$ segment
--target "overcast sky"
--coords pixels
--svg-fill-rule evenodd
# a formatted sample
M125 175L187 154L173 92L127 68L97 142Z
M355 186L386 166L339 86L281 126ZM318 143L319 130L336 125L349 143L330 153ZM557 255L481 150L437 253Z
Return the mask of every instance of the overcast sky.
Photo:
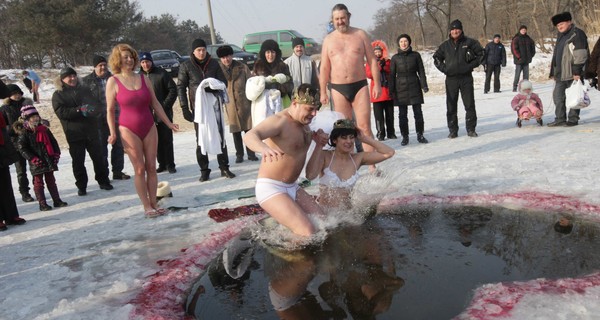
M331 8L337 3L344 3L352 14L351 25L357 27L368 30L373 26L373 16L377 10L384 7L388 4L389 0L349 0L343 1L311 0L211 0L213 19L216 31L228 42L242 46L243 35L248 33L282 29L295 29L306 37L312 37L320 43L326 32L326 26L331 14ZM208 17L207 0L138 0L139 6L146 17L169 13L181 20L194 19L200 27L209 24Z

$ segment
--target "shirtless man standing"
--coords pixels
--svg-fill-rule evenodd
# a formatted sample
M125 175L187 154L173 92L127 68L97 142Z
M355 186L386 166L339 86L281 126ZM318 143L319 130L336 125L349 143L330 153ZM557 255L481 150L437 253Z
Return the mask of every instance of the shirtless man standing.
M313 139L317 144L324 145L329 137L321 130L313 133L308 126L317 113L316 89L308 84L302 84L293 95L293 100L290 107L267 118L255 127L248 131L244 137L244 142L249 149L262 154L262 162L259 169L255 191L257 200L261 207L277 221L288 228L294 233L303 236L310 236L316 232L316 228L307 217L307 213L323 213L313 197L299 187L296 182L303 168L310 143Z
M365 57L373 73L374 86L371 93L374 99L381 95L381 86L378 62L374 55L369 38L365 31L358 28L350 27L349 22L351 14L344 4L336 4L332 10L332 19L335 29L323 40L320 69L320 80L321 104L329 104L329 99L326 93L329 82L331 89L331 98L335 111L341 112L347 119L353 119L353 111L356 118L357 126L361 132L373 138L373 134L371 130L369 90L367 84L364 62ZM372 151L373 147L366 145L364 151Z

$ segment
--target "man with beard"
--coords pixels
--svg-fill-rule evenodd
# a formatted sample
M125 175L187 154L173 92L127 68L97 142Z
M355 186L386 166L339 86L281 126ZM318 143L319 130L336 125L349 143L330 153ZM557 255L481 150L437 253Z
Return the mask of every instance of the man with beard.
M340 112L348 119L356 118L357 126L362 133L372 137L370 114L370 99L367 84L365 68L363 67L365 58L372 71L374 85L372 89L371 96L376 99L382 94L378 62L374 55L369 38L365 31L350 26L349 22L351 14L345 4L336 4L332 10L332 21L336 30L327 35L323 43L320 68L320 99L322 104L328 104L327 85L330 85L332 103L336 111ZM365 151L372 151L372 146L366 146ZM375 170L373 165L370 170Z
M207 52L206 43L203 39L197 38L192 43L192 52L189 59L181 64L178 75L177 91L184 118L189 122L193 122L194 118L196 94L197 89L202 81L208 78L213 78L222 82L227 86L227 81L217 60L212 58L212 56ZM208 154L204 154L199 145L197 143L196 152L197 161L199 165L201 173L199 181L203 182L210 179L210 174ZM231 178L236 177L229 169L229 163L226 146L223 143L221 154L217 155L217 160L221 173L221 177ZM197 140L198 138L198 124L194 123ZM215 91L207 87L204 91L211 92ZM222 142L224 139L223 132L220 132Z

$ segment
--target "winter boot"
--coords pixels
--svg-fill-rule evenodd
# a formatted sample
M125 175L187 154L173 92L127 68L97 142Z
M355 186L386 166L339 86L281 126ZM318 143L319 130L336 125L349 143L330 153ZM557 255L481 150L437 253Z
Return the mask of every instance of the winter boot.
M406 146L409 142L409 138L406 134L406 136L403 136L402 139L401 144L402 146Z
M384 141L385 139L385 129L384 122L381 120L377 120L375 121L376 125L376 131L377 129L376 138L380 141Z
M43 187L35 186L34 187L34 192L37 200L39 204L39 207L41 211L48 211L52 209L46 202L46 199Z
M417 137L417 141L420 143L428 143L428 140L423 136L424 128L424 123L421 119L421 121L416 121L415 125L416 127Z
M39 202L39 205L40 211L48 211L52 210L52 207L47 204L46 201L42 201L44 202Z
M520 128L522 127L522 121L519 117L516 122L516 126Z
M210 174L211 170L209 169L205 169L207 170L201 170L201 175L199 179L200 182L204 182L209 180L210 178Z
M420 133L417 133L417 140L419 143L423 143L424 144L428 143L428 140L424 137L422 132L418 132Z
M230 168L222 168L221 171L221 176L224 177L225 177L230 179L235 177L237 176L228 169Z
M542 118L540 118L536 120L539 126L543 126L543 122Z
M47 181L47 186L50 194L53 200L53 206L56 208L63 207L67 206L67 203L61 200L56 183L53 183L49 181Z
M36 200L28 193L30 192L25 192L23 193L22 194L22 201L25 202L32 202Z

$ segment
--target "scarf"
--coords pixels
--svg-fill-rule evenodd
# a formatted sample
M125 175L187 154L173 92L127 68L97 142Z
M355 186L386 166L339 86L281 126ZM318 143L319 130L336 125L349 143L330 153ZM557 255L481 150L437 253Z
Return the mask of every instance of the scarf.
M40 143L40 142L44 144L46 148L48 155L52 157L56 154L55 153L54 149L53 149L51 140L49 136L47 127L43 125L38 125L34 130L36 133L36 142Z

